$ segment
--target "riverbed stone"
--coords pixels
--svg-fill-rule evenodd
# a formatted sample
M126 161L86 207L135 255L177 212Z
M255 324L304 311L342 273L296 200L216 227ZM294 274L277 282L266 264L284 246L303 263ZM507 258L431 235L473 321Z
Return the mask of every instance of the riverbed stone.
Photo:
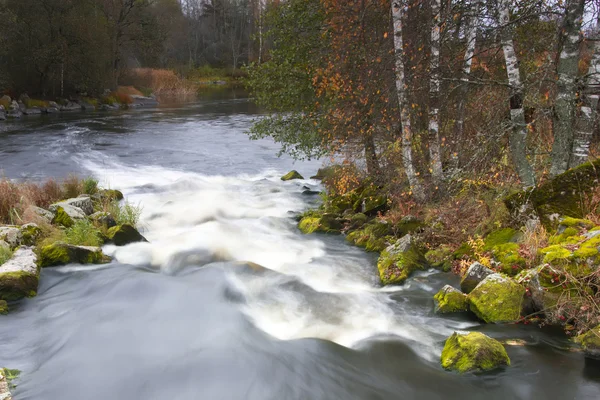
M139 231L129 224L123 224L111 228L108 230L107 235L108 240L118 246L123 246L131 243L140 242L148 242L139 232Z
M476 262L470 266L465 274L461 280L460 287L463 293L468 294L481 282L488 276L494 274L494 271L486 267L482 263Z
M586 357L597 359L600 359L600 325L599 325L585 333L580 335L575 338L575 342L580 344L583 349L585 353Z
M282 182L283 181L286 181L298 179L304 179L302 175L295 170L293 170L289 172L281 177Z
M31 297L36 295L39 281L39 270L36 263L37 257L32 248L23 246L17 249L10 260L0 266L0 300L12 301L20 299L24 297Z
M445 285L434 297L435 307L435 313L443 313L466 312L468 309L467 296L459 290L449 285Z
M477 286L468 296L469 308L477 317L487 323L507 323L517 321L520 317L524 306L525 288L513 280L500 274L493 274L488 276L481 282Z
M441 363L443 368L461 373L465 373L472 372L476 373L490 371L503 366L510 366L510 360L504 346L498 341L479 332L454 332L454 334L447 339L441 355Z
M429 266L423 254L414 241L411 235L406 235L400 239L394 244L386 248L380 255L377 265L381 281L383 285L394 284L401 284L413 273L418 270L426 270Z
M70 206L75 207L79 209L85 213L84 217L86 215L90 215L94 213L94 209L93 204L91 197L85 195L81 195L80 197L67 199L51 205L50 208L51 211L55 211L58 206L65 208L65 206ZM77 219L76 215L70 217Z
M39 265L42 268L64 265L75 263L78 264L101 264L110 262L110 258L103 254L101 249L97 247L87 246L79 246L71 245L61 242L56 242L56 243L42 247L39 252L40 256Z

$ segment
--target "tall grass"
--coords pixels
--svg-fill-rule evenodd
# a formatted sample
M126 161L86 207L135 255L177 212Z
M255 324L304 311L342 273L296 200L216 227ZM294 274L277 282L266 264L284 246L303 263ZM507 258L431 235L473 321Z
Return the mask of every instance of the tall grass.
M128 202L126 202L123 204L116 200L107 200L102 206L104 212L109 213L115 220L118 225L124 224L128 224L136 228L143 209L140 205L134 205Z
M73 245L90 246L95 246L97 247L102 245L104 241L101 236L99 230L88 220L79 220L81 221L76 221L74 225L65 231L65 242Z

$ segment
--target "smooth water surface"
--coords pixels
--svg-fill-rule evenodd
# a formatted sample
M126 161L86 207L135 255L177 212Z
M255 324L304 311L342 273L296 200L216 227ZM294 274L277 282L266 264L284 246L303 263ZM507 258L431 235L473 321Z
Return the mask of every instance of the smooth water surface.
M189 105L110 114L96 113L47 116L0 124L0 169L10 178L64 177L71 173L96 176L103 185L123 190L130 202L143 206L142 227L149 242L104 250L116 259L103 267L69 266L42 270L39 296L16 303L11 314L0 318L0 366L22 369L14 400L122 400L207 399L239 400L386 399L600 399L600 366L569 350L569 342L558 332L520 325L487 326L467 317L434 317L432 297L445 283L458 283L451 275L430 271L409 280L405 286L384 289L379 286L374 256L346 244L343 237L299 234L292 215L317 203L318 198L302 195L303 186L318 187L314 180L283 182L278 178L293 167L306 177L315 173L321 162L295 163L287 157L277 158L278 146L267 140L250 142L244 134L256 113L248 99L203 101ZM507 347L513 366L490 374L459 376L441 370L439 359L444 340L456 330L480 330L500 340L521 339L526 345Z

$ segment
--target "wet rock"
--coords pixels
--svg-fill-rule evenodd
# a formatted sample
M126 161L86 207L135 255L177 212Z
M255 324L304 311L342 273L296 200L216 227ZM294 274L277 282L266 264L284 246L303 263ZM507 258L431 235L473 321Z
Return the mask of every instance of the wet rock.
M435 307L435 313L445 313L464 312L468 310L467 297L465 294L449 285L445 285L434 297Z
M78 208L83 211L86 215L90 215L94 213L94 209L92 200L89 196L85 195L80 195L82 196L61 201L57 203L53 204L49 207L51 211L55 212L56 208L60 206L61 207L65 208L65 206L70 206ZM76 215L70 217L77 219Z
M504 323L517 321L520 317L524 306L525 288L513 280L498 274L493 274L488 276L481 282L477 286L468 296L469 308L479 318L487 323Z
M113 217L110 213L100 211L93 214L88 217L98 226L103 226L108 229L117 226L117 223Z
M415 244L411 235L406 235L394 244L386 248L380 255L377 265L381 281L384 285L393 284L398 284L402 283L414 272L418 270L426 270L429 266L424 256L416 244Z
M43 268L64 265L75 263L78 264L101 264L110 262L110 258L103 254L101 249L97 247L85 246L76 246L60 242L57 242L51 245L45 246L40 249L39 267Z
M288 173L282 176L281 179L282 181L286 181L298 179L304 179L302 175L297 172L296 170L293 170Z
M17 101L13 100L8 110L7 117L17 119L22 117L22 112L20 107Z
M151 107L158 106L159 102L153 97L149 97L138 95L130 95L134 102L129 106L132 107Z
M498 341L479 332L456 332L446 340L445 344L441 357L441 363L443 368L461 373L474 372L484 372L493 370L497 368L510 365L510 360L503 345Z
M12 301L27 297L32 297L36 295L39 281L39 271L36 263L37 257L32 248L23 246L17 249L10 260L0 266L0 300Z
M600 359L600 324L594 328L583 334L576 337L575 342L580 344L584 351L587 357L596 359Z
M148 242L132 225L126 224L117 226L113 227L108 230L107 235L108 240L118 246L123 246L131 243L140 242Z
M471 292L476 286L488 276L495 273L492 270L477 262L474 262L469 268L461 280L460 287L461 287L461 291L467 294Z

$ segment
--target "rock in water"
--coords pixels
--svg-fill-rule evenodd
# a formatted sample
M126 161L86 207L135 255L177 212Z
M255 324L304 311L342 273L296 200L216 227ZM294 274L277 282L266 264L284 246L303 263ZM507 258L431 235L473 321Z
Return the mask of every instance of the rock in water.
M424 270L428 268L428 264L424 256L414 242L411 235L405 235L394 244L386 248L380 255L377 266L379 271L381 281L384 285L391 284L398 284L402 283L414 272L418 270Z
M510 360L503 345L499 342L479 332L456 332L447 339L441 357L441 364L444 369L457 371L460 373L489 371L501 367L510 365Z
M443 313L464 312L468 310L467 297L466 295L453 287L449 285L445 285L434 297L435 305L435 313Z
M19 247L15 252L10 260L0 266L0 300L12 301L27 297L32 297L36 295L39 281L39 270L36 263L37 259L36 255L30 247Z
M62 207L66 210L67 206L71 206L79 209L85 213L85 215L90 215L94 213L94 209L92 199L88 196L83 196L82 196L65 200L51 205L50 208L51 211L56 212L57 207ZM78 219L73 216L70 217Z
M576 337L575 341L581 345L587 357L596 359L600 359L600 324L594 328L583 334Z
M107 233L108 239L113 243L118 246L123 246L131 243L140 242L147 242L147 240L132 226L128 224L123 224L109 229Z
M521 315L524 304L525 288L511 279L498 274L493 274L486 277L468 296L469 307L479 318L487 323L504 323L517 321Z
M460 285L462 292L467 294L471 292L476 286L488 276L495 273L492 270L477 262L474 262L469 268L462 279Z
M281 178L282 181L287 181L297 179L304 179L303 176L296 171L294 170L291 171L283 176Z
M45 246L40 250L40 256L39 265L41 268L64 265L73 263L84 264L101 264L110 262L110 258L103 254L101 249L97 247L81 246L70 245L61 242L57 242L51 245Z

